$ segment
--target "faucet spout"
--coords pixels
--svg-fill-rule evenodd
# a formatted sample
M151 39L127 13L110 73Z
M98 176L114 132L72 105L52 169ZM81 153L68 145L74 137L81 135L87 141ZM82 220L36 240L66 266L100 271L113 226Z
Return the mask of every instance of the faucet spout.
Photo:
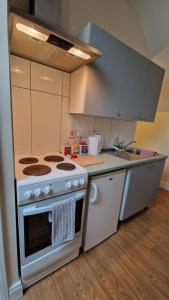
M132 141L131 141L123 146L123 149L125 149L130 145L136 143L136 141L134 140Z

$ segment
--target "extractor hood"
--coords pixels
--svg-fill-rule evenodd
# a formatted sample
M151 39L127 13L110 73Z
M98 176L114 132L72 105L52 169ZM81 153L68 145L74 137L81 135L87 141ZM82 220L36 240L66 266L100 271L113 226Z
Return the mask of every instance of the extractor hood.
M30 14L20 9L16 8L10 8L9 22L10 38L10 52L15 55L17 55L36 62L68 72L71 72L75 70L92 61L101 55L100 51L69 36L60 31L56 30L55 26L51 26L51 24L44 22L40 18Z

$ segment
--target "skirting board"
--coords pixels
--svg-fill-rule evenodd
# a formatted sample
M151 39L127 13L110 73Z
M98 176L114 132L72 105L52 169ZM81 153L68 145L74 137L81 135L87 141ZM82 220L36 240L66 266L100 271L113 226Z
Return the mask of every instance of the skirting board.
M160 187L168 191L169 191L169 182L163 181L160 182Z
M9 300L18 300L22 298L23 296L23 292L21 280L18 280L17 282L12 285L9 289Z

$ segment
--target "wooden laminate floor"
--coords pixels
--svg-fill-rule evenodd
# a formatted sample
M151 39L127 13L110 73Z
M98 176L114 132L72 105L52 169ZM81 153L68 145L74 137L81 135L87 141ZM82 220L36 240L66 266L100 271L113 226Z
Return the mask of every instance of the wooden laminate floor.
M120 225L118 233L114 235L93 249L83 254L75 260L34 285L26 290L23 300L75 300L112 299L121 300L126 299L133 300L137 299L146 300L158 300L169 299L169 192L159 189L157 202L150 208Z

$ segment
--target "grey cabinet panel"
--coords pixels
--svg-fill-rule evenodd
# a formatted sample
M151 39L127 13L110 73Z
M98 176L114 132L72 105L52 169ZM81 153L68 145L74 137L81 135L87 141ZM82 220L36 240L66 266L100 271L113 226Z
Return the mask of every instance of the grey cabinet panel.
M158 102L160 94L164 76L164 69L163 69L159 66L151 62L150 63L149 70L147 78L145 85L145 88L143 98L141 104L140 115L140 119L147 121L152 121L155 119L156 109L157 111Z
M132 119L137 120L139 116L140 112L140 103L142 102L145 85L146 84L149 67L149 60L144 57L135 51L131 49L129 49L128 54L127 64L125 72L125 77L124 84L122 88L123 92L122 94L122 98L120 100L120 109L121 117L125 119Z
M79 36L81 40L101 50L103 55L90 64L89 63L88 69L82 79L78 78L78 88L80 91L80 99L73 91L73 98L70 98L71 113L78 113L96 116L119 118L129 120L138 120L153 121L155 116L164 74L164 70L140 54L92 23L88 23L82 31ZM80 107L78 103L82 103L80 111L76 111L76 106ZM77 83L72 81L73 88ZM73 77L77 80L77 76Z
M27 12L31 11L30 10L30 1L28 0L9 0L9 6L16 7L14 8L19 8L26 11Z
M103 55L92 63L90 65L88 71L86 96L86 100L85 113L94 115L110 117L118 117L118 113L120 109L120 104L119 99L121 98L122 88L123 85L128 53L128 47L123 44L119 41L103 30L92 24L91 28L90 35L84 34L87 40L92 46L97 47L102 51ZM93 101L94 98L97 99L97 106L95 101Z
M155 162L137 166L133 167L129 172L127 176L124 192L121 208L120 215L120 220L124 220L129 217L140 211L146 207L152 202L155 201L156 193L159 186L160 181L165 161L166 160L161 160Z

